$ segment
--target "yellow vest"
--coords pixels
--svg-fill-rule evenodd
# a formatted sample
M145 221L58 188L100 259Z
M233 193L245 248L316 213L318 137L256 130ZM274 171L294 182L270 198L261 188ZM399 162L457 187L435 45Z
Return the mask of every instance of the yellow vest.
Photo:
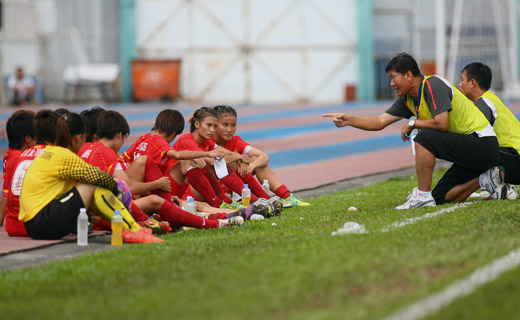
M514 115L492 91L489 90L484 92L481 97L492 110L496 120L493 126L499 143L500 147L514 148L520 155L520 123Z
M491 126L486 118L478 108L454 86L446 80L439 76L435 76L445 82L452 90L453 96L451 102L452 109L449 113L449 122L448 131L456 133L465 134L477 133L479 137L486 136L495 136ZM423 78L420 95L421 99L419 106L418 117L415 109L414 100L410 95L407 95L407 108L420 120L427 120L433 118L431 114L430 109L425 99L424 93L428 90L431 96L432 94L430 84L426 81L433 76L428 76Z

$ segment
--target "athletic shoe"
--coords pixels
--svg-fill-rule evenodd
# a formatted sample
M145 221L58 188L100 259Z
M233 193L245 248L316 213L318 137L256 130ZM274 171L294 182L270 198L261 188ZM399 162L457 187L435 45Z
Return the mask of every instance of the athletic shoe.
M218 220L219 224L219 228L221 227L238 226L242 226L244 223L244 218L240 216L236 216L226 219L220 219Z
M125 229L122 230L122 233L123 241L127 243L153 243L164 242L164 240L153 235L151 229L145 228L140 228L139 230L135 232L131 232Z
M158 221L152 217L151 217L146 220L138 223L141 227L148 228L152 230L154 234L158 235L167 234L167 233L172 231L172 229L170 225L167 221Z
M400 210L407 209L411 209L421 207L431 207L436 206L436 204L434 199L430 194L429 198L425 200L420 198L417 193L418 193L417 188L414 188L411 194L408 195L407 200L404 204L396 207L394 208Z
M239 203L233 200L231 204L225 203L227 202L222 202L222 203L219 207L219 208L224 209L231 209L236 210L244 207Z
M252 212L251 214L259 214L267 218L273 217L280 214L281 210L276 210L271 203L267 200L263 198L259 198L253 205Z
M282 199L282 203L284 208L289 208L293 206L310 206L311 204L307 202L305 202L300 198L291 193L289 197L285 199Z
M487 170L485 173L487 177L487 181L483 187L487 191L490 193L492 199L505 199L507 195L507 185L505 182L505 172L502 166L496 166L498 167L493 167Z
M506 199L513 200L514 200L519 198L518 193L515 186L507 184L507 188Z
M273 212L274 216L278 216L282 212L283 208L283 204L280 197L276 196L273 196L269 199L267 199L267 202L270 204L274 211Z

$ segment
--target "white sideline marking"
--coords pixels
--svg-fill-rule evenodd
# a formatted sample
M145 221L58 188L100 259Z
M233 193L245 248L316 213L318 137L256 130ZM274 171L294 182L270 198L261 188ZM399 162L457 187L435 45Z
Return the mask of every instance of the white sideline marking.
M385 318L385 320L412 320L422 318L435 312L448 305L456 299L460 297L468 295L480 286L496 279L499 275L512 269L520 264L520 248L502 257L496 259L491 263L473 272L468 278L458 281L441 291L413 304L405 309Z
M400 222L396 222L389 225L389 226L384 227L379 231L383 232L387 232L393 229L399 228L408 225L413 224L421 220L435 217L442 214L455 211L456 209L468 206L469 205L474 203L476 202L464 202L455 205L449 208L445 208L434 212L428 213L422 216L410 218Z

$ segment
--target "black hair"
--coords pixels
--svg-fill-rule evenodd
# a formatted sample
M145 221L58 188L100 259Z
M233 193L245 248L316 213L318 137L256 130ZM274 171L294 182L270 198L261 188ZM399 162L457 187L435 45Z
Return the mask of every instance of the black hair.
M88 110L84 110L79 114L82 116L86 119L89 125L89 130L86 136L86 142L93 142L95 137L97 133L98 126L97 124L98 118L101 113L105 111L106 110L99 106L96 106Z
M107 110L99 114L97 121L97 128L96 137L99 139L105 138L110 139L114 139L117 134L118 134L120 131L125 139L130 133L130 129L128 123L122 114L116 111L111 110Z
M179 134L184 130L185 122L183 115L179 111L170 109L165 109L159 113L157 117L154 125L151 130L154 131L165 134L168 136L174 134L175 136Z
M218 119L217 113L214 109L207 107L202 107L194 111L193 116L189 119L190 125L190 132L194 132L196 128L195 127L195 122L198 121L199 123L203 121L206 117L210 117L210 116L214 117Z
M66 122L69 130L70 136L73 137L76 135L81 134L86 134L89 130L89 125L85 118L80 115L76 113L71 113L63 115L62 116Z
M37 144L52 144L67 145L71 142L70 133L66 122L64 118L59 114L54 111L50 110L40 110L36 115L33 122L33 128Z
M9 144L9 148L14 149L21 150L26 137L28 136L34 139L33 123L34 115L35 115L33 111L28 112L24 110L18 110L11 115L6 124L6 131L8 139Z
M216 105L218 106L214 106L213 109L216 113L218 118L225 114L231 114L237 118L237 113L235 109L230 106L226 105Z
M468 81L474 79L478 84L480 88L486 91L490 89L492 80L492 73L490 68L486 65L480 62L474 62L467 65L463 68L462 72L466 71L467 79Z
M407 71L411 71L412 75L416 77L420 77L422 75L415 59L406 52L401 52L396 55L388 64L385 70L388 74L390 71L394 71L404 75Z
M55 112L61 115L69 115L71 113L68 109L64 108L59 108L55 110Z

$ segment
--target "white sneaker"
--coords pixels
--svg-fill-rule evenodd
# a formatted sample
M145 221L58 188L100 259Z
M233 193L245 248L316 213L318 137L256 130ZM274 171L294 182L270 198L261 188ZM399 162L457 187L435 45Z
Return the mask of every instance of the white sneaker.
M509 185L508 183L507 188L506 199L513 200L517 199L519 198L518 193L515 186L513 185Z
M395 209L402 210L406 209L410 209L427 206L430 207L436 206L436 204L434 198L430 195L426 200L419 197L417 193L417 188L414 188L411 194L409 194L406 202L402 205L395 207Z
M483 186L485 190L489 192L491 198L496 200L499 199L505 199L507 195L507 185L505 182L505 173L503 167L497 166L498 167L493 167L487 170L485 173L487 176L487 183Z
M237 216L226 219L220 219L218 220L219 224L219 227L238 226L242 226L244 223L244 218L240 216Z

